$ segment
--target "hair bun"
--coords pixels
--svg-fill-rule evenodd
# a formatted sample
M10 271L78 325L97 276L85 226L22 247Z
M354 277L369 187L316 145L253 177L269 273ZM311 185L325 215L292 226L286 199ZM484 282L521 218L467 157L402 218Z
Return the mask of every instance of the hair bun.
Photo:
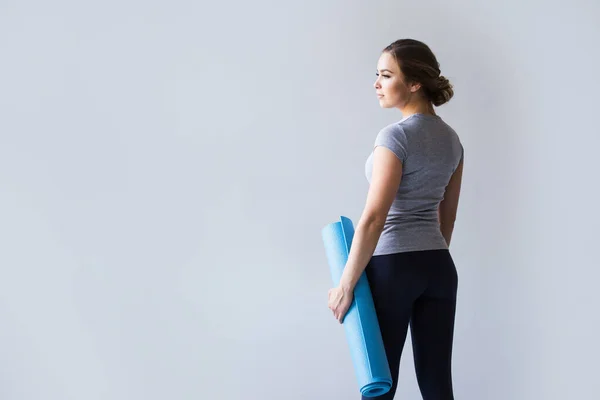
M452 85L446 77L440 75L437 79L436 83L436 87L432 94L432 101L435 106L439 106L449 101L453 97L454 93Z

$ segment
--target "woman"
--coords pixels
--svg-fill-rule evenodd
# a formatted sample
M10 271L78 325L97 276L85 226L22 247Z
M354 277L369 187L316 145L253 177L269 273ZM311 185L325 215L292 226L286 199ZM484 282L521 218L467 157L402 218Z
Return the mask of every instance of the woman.
M381 107L400 109L403 119L383 128L376 137L373 151L366 161L365 172L370 185L363 214L356 226L350 253L339 286L329 290L329 307L340 324L352 301L354 288L361 274L366 271L393 380L392 390L376 399L393 399L397 386L400 358L410 325L417 381L424 400L453 400L451 362L458 276L449 249L459 198L463 165L463 147L455 131L436 114L434 108L447 102L453 95L452 85L442 76L435 56L426 44L412 39L401 39L384 48L378 62L377 80L374 85Z

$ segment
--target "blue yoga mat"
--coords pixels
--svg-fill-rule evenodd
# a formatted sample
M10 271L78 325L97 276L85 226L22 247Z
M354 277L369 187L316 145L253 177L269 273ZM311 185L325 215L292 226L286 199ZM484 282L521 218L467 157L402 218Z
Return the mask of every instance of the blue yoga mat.
M393 384L373 301L366 274L364 271L354 289L354 299L343 321L346 337L349 347L357 381L362 395L369 397L374 397L387 393ZM354 234L354 227L352 222L349 218L341 216L339 222L331 223L323 228L322 234L332 279L334 286L338 286L348 258Z

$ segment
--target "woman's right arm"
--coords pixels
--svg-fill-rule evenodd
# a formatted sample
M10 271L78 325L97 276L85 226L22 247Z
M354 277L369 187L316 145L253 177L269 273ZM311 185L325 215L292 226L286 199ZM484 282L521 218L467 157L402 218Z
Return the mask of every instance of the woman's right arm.
M445 191L444 197L439 206L438 213L441 232L448 246L450 245L451 238L456 218L458 205L460 195L463 166L463 160L461 159L460 163L451 177Z

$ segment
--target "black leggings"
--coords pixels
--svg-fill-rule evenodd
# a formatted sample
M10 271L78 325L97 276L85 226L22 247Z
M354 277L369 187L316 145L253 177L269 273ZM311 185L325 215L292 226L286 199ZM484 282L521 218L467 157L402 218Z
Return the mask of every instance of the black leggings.
M362 397L363 400L374 399L391 400L396 392L401 354L404 346L408 328L410 324L417 381L424 400L454 400L453 393L451 370L452 349L458 276L453 260L448 250L426 250L373 256L366 267L366 271L376 310L393 382L391 390L386 394L372 398Z

